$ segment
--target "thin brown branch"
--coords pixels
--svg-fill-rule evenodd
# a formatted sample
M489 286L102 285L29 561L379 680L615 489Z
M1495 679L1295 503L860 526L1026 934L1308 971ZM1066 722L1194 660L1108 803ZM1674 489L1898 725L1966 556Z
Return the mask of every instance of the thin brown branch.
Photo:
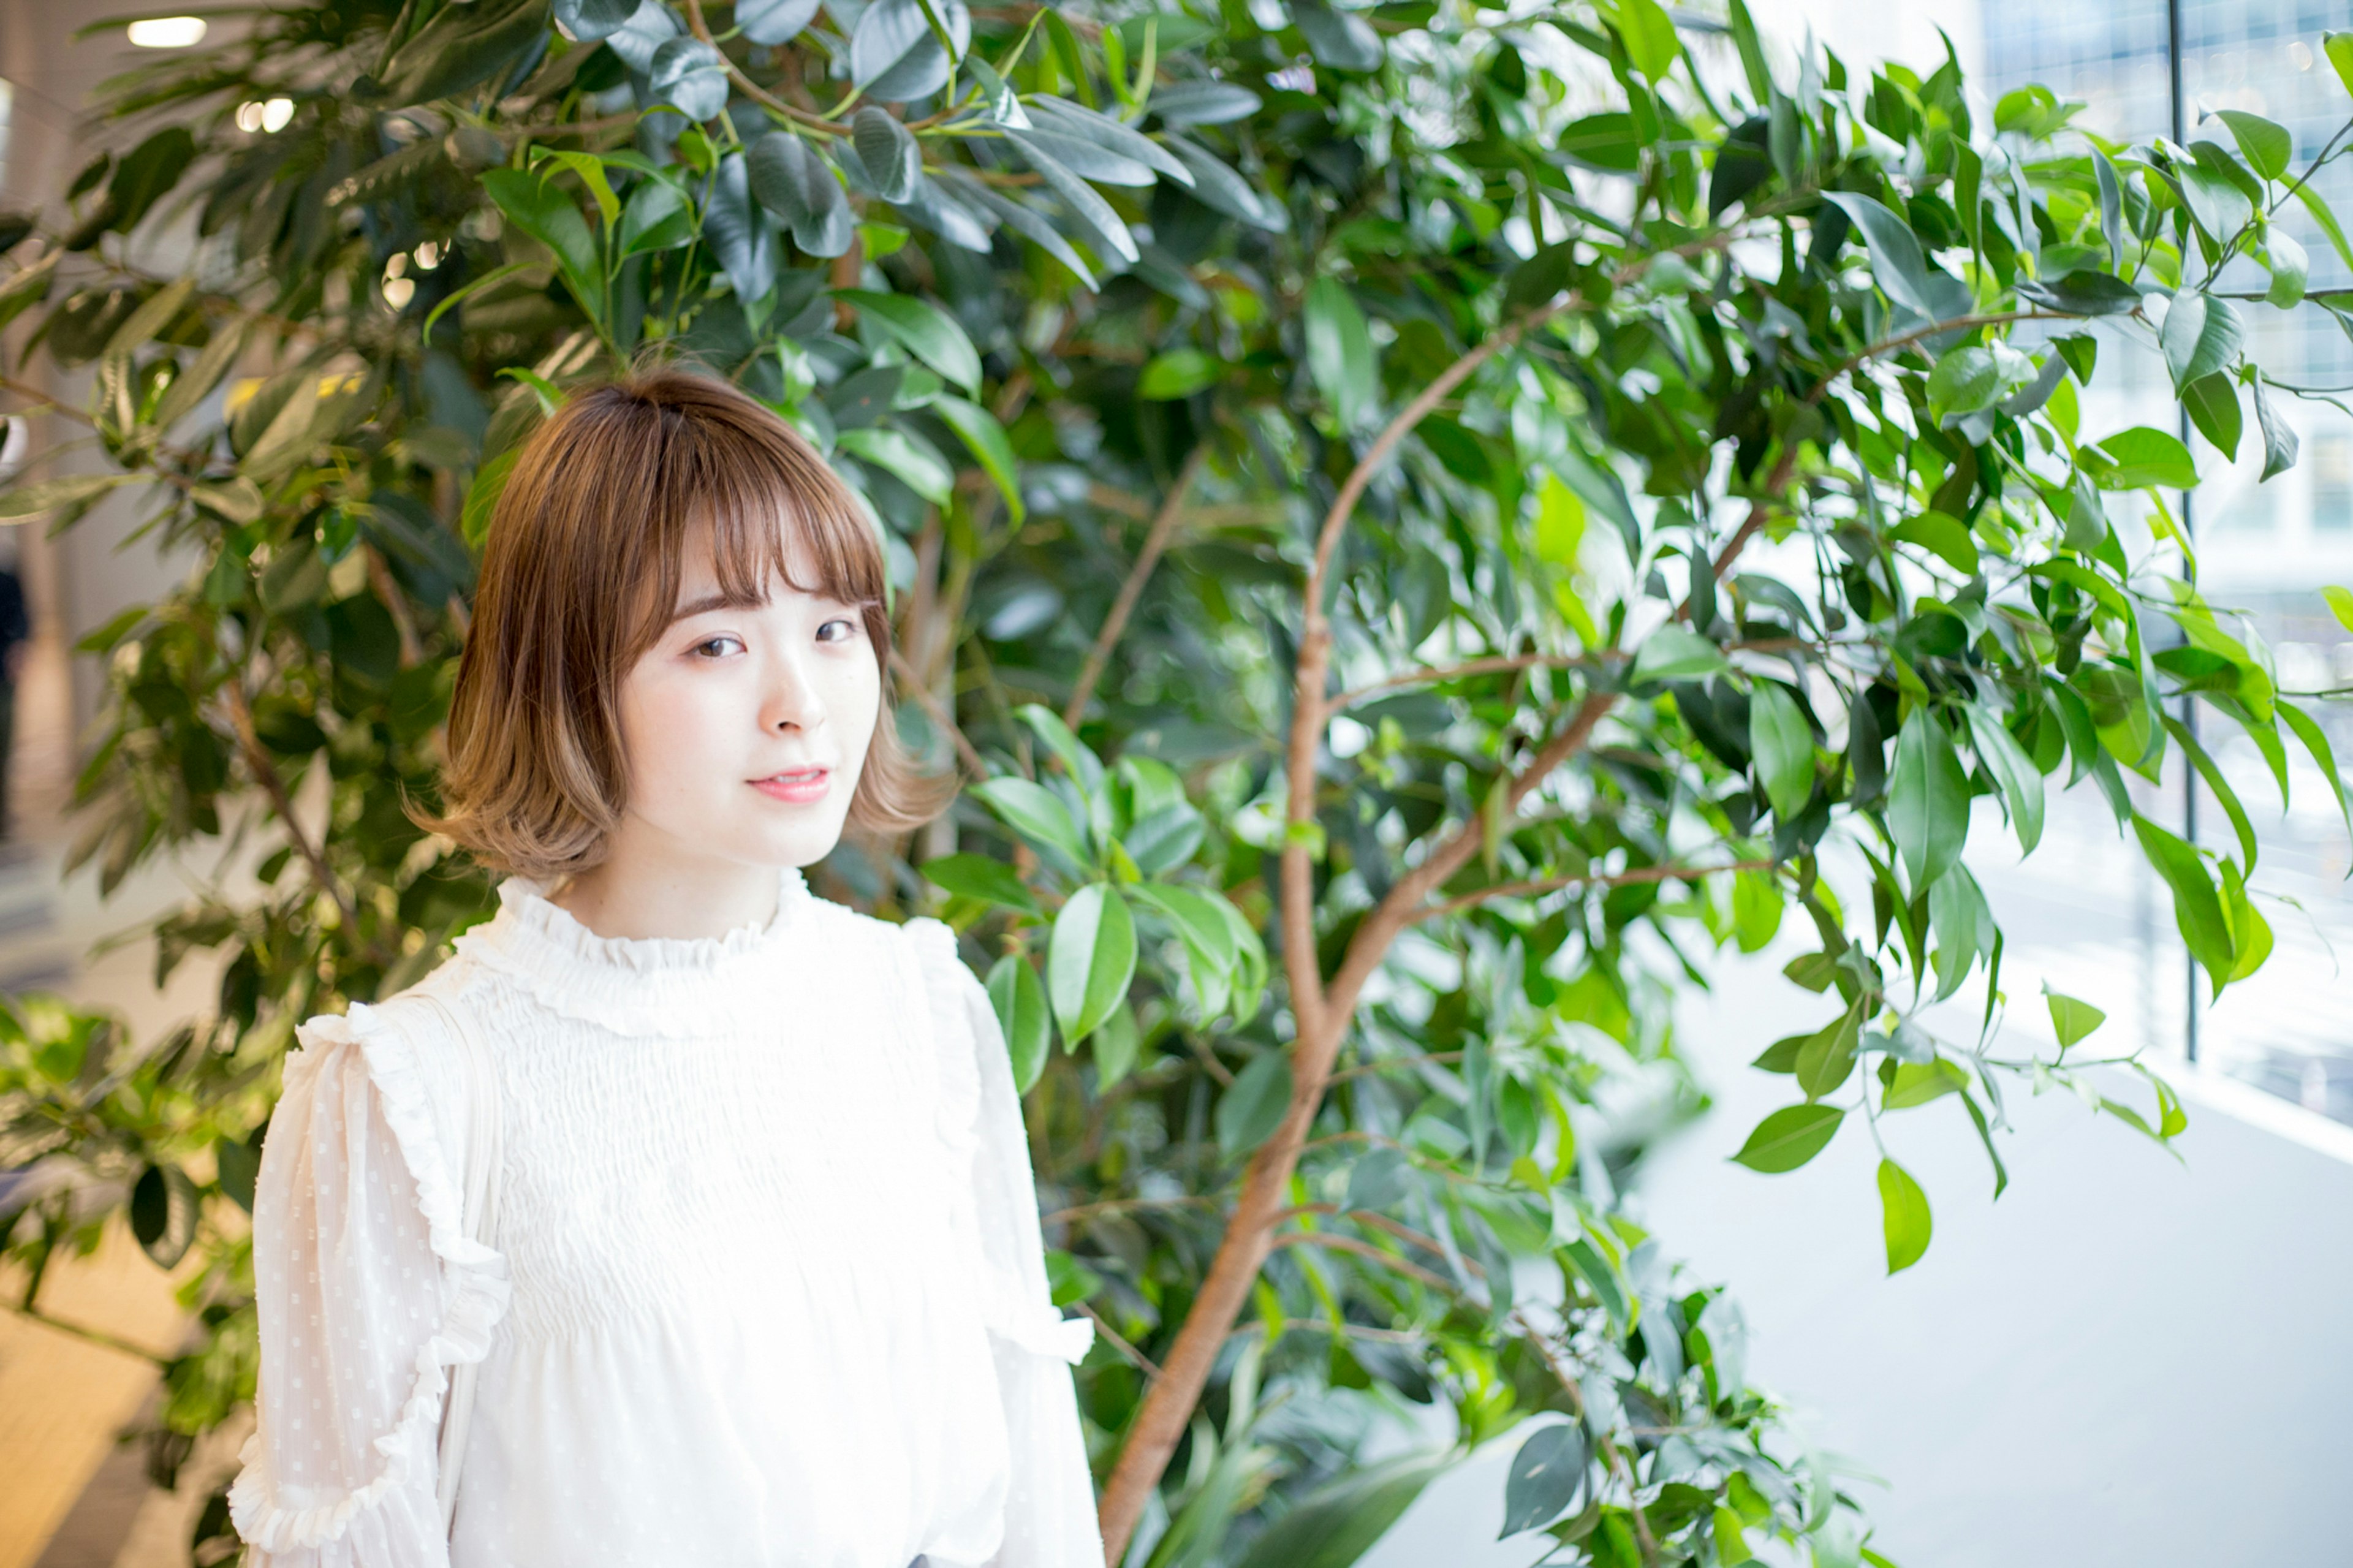
M1145 584L1173 534L1186 499L1209 456L1206 439L1194 447L1161 502L1144 543L1087 655L1062 715L1065 724L1075 728L1081 721L1117 641L1124 633Z
M168 1367L173 1358L105 1331L57 1317L38 1308L29 1308L11 1302L0 1302L0 1306L16 1317L83 1341L93 1345L142 1360L160 1369Z
M909 665L895 647L890 654L891 668L899 677L902 688L924 708L926 714L948 734L959 756L976 781L988 776L988 770L985 762L937 697Z
M848 137L848 130L819 114L785 101L754 82L719 50L704 18L700 0L685 0L691 31L694 37L721 54L728 77L745 96L772 111L834 137Z
M1117 1214L1134 1211L1202 1205L1217 1203L1217 1198L1207 1194L1194 1194L1172 1198L1112 1200L1064 1208L1050 1212L1041 1216L1041 1223L1048 1225L1066 1223L1108 1214Z
M1151 1380L1156 1381L1163 1375L1160 1367L1113 1328L1105 1319L1089 1303L1082 1301L1077 1304L1082 1311L1093 1322L1097 1331L1120 1352Z
M1623 872L1599 875L1583 874L1499 884L1461 895L1422 911L1417 919L1437 918L1496 898L1536 896L1574 887L1610 887L1698 879L1726 871L1765 871L1776 868L1779 862L1759 858L1706 867L1659 866L1638 868Z
M1333 1071L1326 1083L1336 1083L1360 1077L1426 1065L1436 1065L1461 1060L1464 1053L1459 1049L1397 1058L1387 1058L1369 1060L1350 1068Z
M1404 671L1335 694L1326 700L1326 711L1336 714L1373 695L1404 686L1439 682L1488 674L1513 672L1534 668L1564 668L1590 667L1602 661L1592 655L1531 654L1520 656L1497 656L1474 659L1451 666L1431 667Z
M1458 1296L1461 1293L1454 1282L1363 1239L1334 1232L1289 1231L1271 1237L1269 1249L1298 1245L1313 1245L1366 1258L1394 1271L1402 1273L1450 1296Z
M1606 1432L1594 1435L1608 1470L1625 1486L1633 1531L1646 1564L1657 1562L1657 1542L1639 1500L1635 1479L1620 1450ZM1586 1406L1579 1380L1564 1365L1548 1336L1538 1331L1522 1310L1514 1308L1511 1315L1561 1386L1571 1406L1571 1415L1580 1422L1585 1419Z
M258 736L249 707L238 678L233 675L220 686L232 725L249 768L269 798L290 842L310 868L315 885L333 900L352 942L361 942L359 916L349 893L326 862L321 849L302 829L284 782Z

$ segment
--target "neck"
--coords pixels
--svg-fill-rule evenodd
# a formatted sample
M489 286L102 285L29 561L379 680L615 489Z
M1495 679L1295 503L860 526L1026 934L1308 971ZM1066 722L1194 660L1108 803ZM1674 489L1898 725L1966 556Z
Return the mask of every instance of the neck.
M575 875L550 898L596 936L635 940L716 938L744 926L764 927L776 915L780 868L769 865L644 852L622 837L605 861Z

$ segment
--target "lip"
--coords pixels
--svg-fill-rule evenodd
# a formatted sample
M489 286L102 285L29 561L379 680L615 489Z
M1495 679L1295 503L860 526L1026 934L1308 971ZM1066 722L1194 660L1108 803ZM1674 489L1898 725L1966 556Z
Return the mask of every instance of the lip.
M829 766L813 765L784 770L768 776L749 781L754 788L773 799L792 804L808 804L822 800L829 791L833 772Z

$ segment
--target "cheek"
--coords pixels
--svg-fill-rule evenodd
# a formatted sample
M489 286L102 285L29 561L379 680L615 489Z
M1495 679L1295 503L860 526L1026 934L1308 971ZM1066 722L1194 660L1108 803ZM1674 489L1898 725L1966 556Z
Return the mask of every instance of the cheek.
M845 752L854 746L856 754L862 758L879 720L882 676L871 657L844 661L845 667L830 708L840 726Z
M712 753L724 731L722 714L714 710L717 683L665 679L663 670L641 670L631 675L622 691L622 727L635 798L642 803L677 794L682 780L710 775Z

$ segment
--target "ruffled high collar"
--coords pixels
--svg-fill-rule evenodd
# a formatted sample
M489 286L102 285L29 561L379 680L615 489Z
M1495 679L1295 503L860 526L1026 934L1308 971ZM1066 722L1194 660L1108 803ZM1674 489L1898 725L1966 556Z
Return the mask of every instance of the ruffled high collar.
M501 908L493 919L459 936L456 951L514 976L553 1010L628 1033L691 1035L714 1023L713 1006L731 1001L732 981L774 976L777 961L795 932L807 926L816 900L797 868L779 868L777 909L765 925L742 925L721 936L685 939L601 937L549 898L554 886L521 877L508 877L498 888Z

